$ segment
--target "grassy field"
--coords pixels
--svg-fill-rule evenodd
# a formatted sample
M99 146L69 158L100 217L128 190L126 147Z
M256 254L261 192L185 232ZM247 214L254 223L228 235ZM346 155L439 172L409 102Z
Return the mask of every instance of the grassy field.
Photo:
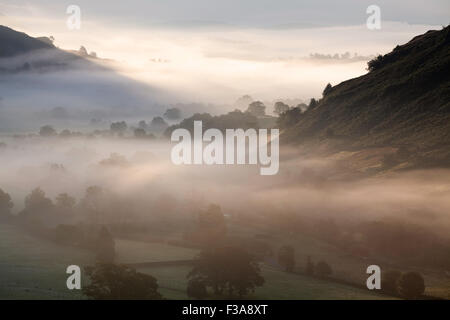
M193 259L198 254L199 250L177 247L162 243L152 243L118 239L115 241L116 247L116 258L118 262L123 263L155 262L158 261L186 260Z
M66 270L67 266L73 264L83 267L87 265L92 265L95 261L94 255L87 251L71 247L61 246L29 235L23 231L13 226L0 224L0 299L80 299L85 298L80 291L75 290L71 291L67 289L66 284L67 275ZM163 244L147 243L124 240L116 240L116 247L118 262L125 263L178 260L183 259L191 259L197 254L196 250L175 247ZM84 284L86 279L82 277Z
M286 273L268 266L262 266L262 274L265 279L265 284L261 287L257 288L254 294L247 296L248 299L278 299L276 300L289 299L299 300L306 299L365 299L369 300L380 299L386 299L388 298L369 291L335 283L324 280L315 279L310 277ZM153 267L139 269L140 272L150 274L158 279L161 294L168 299L187 299L186 291L187 281L186 276L190 270L189 266Z
M359 285L365 285L368 276L365 271L369 265L375 264L380 266L382 270L388 270L392 269L399 270L403 272L412 271L420 272L424 276L426 288L425 294L439 298L450 299L450 278L441 271L420 268L413 266L396 265L394 260L390 263L369 258L359 258L345 254L333 245L304 234L297 233L292 235L284 234L280 234L271 238L269 242L274 252L277 252L278 248L284 245L292 245L295 249L296 267L299 271L303 271L306 265L307 257L311 256L312 260L316 262L323 260L329 263L333 270L333 277L346 280ZM233 226L231 235L237 237L248 236L257 233L265 233L264 228L258 231L250 228Z
M71 291L67 289L66 284L67 275L66 270L67 266L73 264L78 265L81 267L90 264L94 261L94 257L86 251L68 247L60 246L28 235L22 231L12 226L0 224L0 299L79 299L84 297L76 290Z
M78 291L69 291L65 284L67 276L65 272L67 265L74 264L82 266L94 264L94 256L89 252L70 247L59 246L47 241L33 237L12 226L0 225L0 299L81 299L85 297ZM264 286L257 289L255 293L247 297L251 299L384 299L389 298L365 290L333 282L300 275L286 273L273 266L265 264L262 267L262 273L265 280ZM199 250L177 247L161 243L148 243L126 240L116 240L117 259L119 263L130 263L163 261L186 260L194 258ZM187 274L192 267L185 266L145 267L137 270L153 275L157 278L161 293L168 299L186 299ZM302 263L304 256L305 244L310 250L315 249L314 257L323 258L330 262L336 274L342 276L353 272L355 279L365 277L364 263L360 261L355 261L332 255L328 252L327 247L313 241L309 243L305 238L298 250L298 258L299 267L303 267ZM432 287L433 291L440 289ZM83 277L83 284L87 280Z

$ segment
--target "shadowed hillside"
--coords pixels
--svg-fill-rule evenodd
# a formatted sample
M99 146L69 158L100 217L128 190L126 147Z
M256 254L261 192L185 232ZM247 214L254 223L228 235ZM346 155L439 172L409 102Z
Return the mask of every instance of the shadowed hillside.
M76 125L87 123L92 118L122 118L138 116L152 116L161 114L163 110L162 104L171 99L170 94L147 84L127 77L116 71L117 65L112 61L85 56L75 51L71 52L63 50L54 46L51 39L46 37L34 38L4 26L0 26L0 131L25 130L34 130L41 125L49 123L56 125L67 126L69 121L74 121ZM64 121L51 115L51 110L62 107L68 115Z
M306 145L325 145L331 150L336 151L380 147L393 147L402 150L395 155L397 162L406 161L408 167L427 166L450 166L450 69L450 26L438 31L430 31L414 38L405 45L398 46L391 52L369 62L369 72L363 76L343 82L327 91L318 104L301 115L295 124L285 129L283 140L292 143L302 143Z
M18 32L5 26L0 26L0 38L1 42L0 51L0 57L10 57L15 55L27 53L30 51L40 49L49 49L54 48L54 46L38 39L33 38L24 33Z

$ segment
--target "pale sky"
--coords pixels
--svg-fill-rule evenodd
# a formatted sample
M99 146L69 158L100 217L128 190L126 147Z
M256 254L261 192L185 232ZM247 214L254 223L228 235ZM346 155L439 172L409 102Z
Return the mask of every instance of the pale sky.
M251 0L245 1L229 0L225 1L209 0L131 0L114 2L80 0L76 1L36 0L31 1L15 0L2 0L0 4L0 23L33 36L53 35L56 39L55 44L62 49L77 49L82 45L102 57L118 61L117 68L125 75L174 92L183 101L230 103L242 95L249 94L258 99L298 98L305 99L319 95L326 83L336 84L342 81L365 73L366 61L320 63L303 59L312 53L331 54L348 52L369 55L389 52L393 48L430 29L437 29L449 23L450 0L415 1L369 1L353 0L335 1ZM382 30L367 30L366 25L366 7L375 3L381 8ZM81 30L69 30L66 26L66 7L72 3L81 7Z

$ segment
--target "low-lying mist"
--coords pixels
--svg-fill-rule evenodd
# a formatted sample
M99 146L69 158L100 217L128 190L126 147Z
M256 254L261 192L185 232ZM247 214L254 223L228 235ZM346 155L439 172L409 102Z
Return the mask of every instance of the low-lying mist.
M79 138L41 137L19 138L3 137L0 149L0 187L11 195L14 203L13 213L17 213L23 209L25 196L34 188L41 187L52 200L60 193L67 193L80 200L89 186L99 186L121 199L127 199L139 217L155 214L152 210L154 201L162 196L171 196L178 212L183 212L188 203L195 202L198 208L213 203L221 205L224 213L231 216L273 217L295 214L305 219L330 218L340 223L357 223L361 221L386 220L432 227L435 232L445 234L450 228L450 170L435 170L400 172L375 176L362 177L344 169L334 161L324 158L300 155L296 149L289 147L280 147L280 172L274 176L261 176L257 165L197 166L175 166L170 159L171 142L163 140L145 140L121 138Z

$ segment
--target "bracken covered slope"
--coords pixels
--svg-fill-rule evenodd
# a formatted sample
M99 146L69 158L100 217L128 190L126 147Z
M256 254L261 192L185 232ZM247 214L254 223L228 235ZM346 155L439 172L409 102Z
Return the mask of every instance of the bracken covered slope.
M319 144L325 143L335 149L357 150L363 148L392 146L405 150L410 162L423 166L450 166L450 26L438 31L430 31L414 38L406 44L397 47L391 52L378 59L372 70L363 76L340 83L331 89L315 108L306 111L296 124L286 129L282 135L282 141L290 143Z

